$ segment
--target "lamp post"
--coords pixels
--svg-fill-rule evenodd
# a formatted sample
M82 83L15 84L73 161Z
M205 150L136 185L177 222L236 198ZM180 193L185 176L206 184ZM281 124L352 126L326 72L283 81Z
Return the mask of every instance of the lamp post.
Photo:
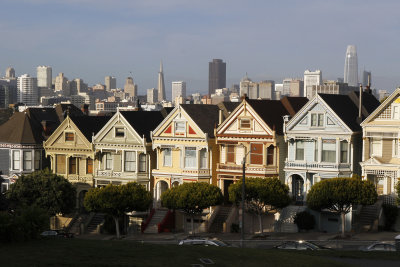
M245 204L245 177L246 159L247 155L252 151L250 149L244 156L242 162L242 195L242 204L241 202L242 209L241 228L241 246L243 249L244 245L244 222L245 208L244 210ZM245 146L242 144L243 149L245 149Z

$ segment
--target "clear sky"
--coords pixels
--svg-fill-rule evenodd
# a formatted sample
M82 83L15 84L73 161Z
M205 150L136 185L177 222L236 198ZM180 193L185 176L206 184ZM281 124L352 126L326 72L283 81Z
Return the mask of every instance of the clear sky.
M145 90L156 86L160 60L163 61L167 94L170 99L171 80L183 80L187 82L188 93L197 92L206 93L208 89L208 62L214 58L222 58L227 64L227 85L238 83L245 73L254 81L271 79L279 83L286 77L302 77L305 69L322 69L323 79L335 79L343 76L346 47L350 44L357 45L359 72L364 69L372 71L372 83L374 88L392 91L400 84L400 0L337 0L333 1L269 0L254 1L248 0L141 0L0 0L0 76L4 75L5 70L9 65L15 68L17 75L27 73L36 77L36 65L50 65L53 69L53 76L62 71L69 79L82 78L90 85L104 82L104 76L111 75L117 77L117 86L122 87L126 78L132 71L134 80L138 85L140 94L145 94Z

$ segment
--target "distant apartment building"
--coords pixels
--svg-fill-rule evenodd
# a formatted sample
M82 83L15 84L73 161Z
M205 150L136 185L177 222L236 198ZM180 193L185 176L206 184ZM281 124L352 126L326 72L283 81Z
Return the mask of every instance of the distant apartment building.
M0 108L8 108L9 105L17 102L17 80L13 79L2 78L4 79L0 79Z
M8 67L6 70L5 74L5 78L16 78L15 73L15 71L13 67Z
M111 76L105 76L105 83L106 89L107 91L111 91L111 89L115 89L117 88L116 85L116 78Z
M38 87L51 88L52 86L52 68L49 66L38 66L37 69L37 85Z
M209 92L208 90L209 97L210 95L215 93L215 89L225 88L226 86L226 63L221 59L213 59L213 61L209 63Z
M303 93L304 87L304 83L302 80L298 79L294 79L290 81L289 92L289 96L294 97L300 97L304 95L304 91Z
M241 81L239 87L240 85L240 96L242 96L246 95L250 99L272 99L274 98L274 94L275 82L270 80L267 80L259 82L254 82L246 75Z
M172 82L172 102L175 103L176 98L181 96L184 100L186 97L186 82L182 81L176 81Z
M261 99L273 99L274 97L274 92L275 82L271 80L266 80L258 83L258 98Z
M55 79L55 93L61 94L65 96L69 96L71 95L70 88L70 83L66 77L65 78L64 73L59 73L59 74Z
M152 89L147 89L147 103L152 104L157 103L158 101L158 90L154 88L150 88Z
M70 98L70 102L75 106L79 108L80 108L85 104L87 104L89 108L89 110L95 110L95 98L91 95L85 92L81 93L79 93L75 95L71 95Z
M313 85L312 88L311 93L311 97L315 96L316 93L328 94L345 95L346 95L353 91L357 91L360 89L356 86L350 86L346 83L342 83L335 81L330 80L326 80L322 85Z
M124 91L129 94L130 97L136 97L137 95L137 86L134 82L132 77L127 77L124 87Z
M74 79L75 80L70 81L70 89L71 95L76 95L80 93L88 92L88 86L82 79L78 78Z
M37 80L35 77L31 77L27 74L23 74L22 76L18 77L17 81L17 85L18 89L17 94L18 102L23 103L28 106L33 106L38 104L38 95Z
M304 96L310 99L312 96L312 86L317 85L322 85L322 71L318 70L314 71L306 70L304 73Z

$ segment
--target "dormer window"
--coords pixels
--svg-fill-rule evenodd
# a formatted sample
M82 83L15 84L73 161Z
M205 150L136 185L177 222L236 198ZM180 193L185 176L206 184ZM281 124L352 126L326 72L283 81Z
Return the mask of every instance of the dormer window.
M70 132L66 132L65 135L65 141L74 141L74 133Z
M185 122L183 121L178 121L176 122L175 123L175 133L184 133L185 131Z
M324 114L322 113L312 113L311 116L311 127L323 127L324 125Z
M240 121L240 129L251 129L251 119L249 118L241 118Z
M116 127L115 130L115 137L125 137L125 129L121 127Z
M395 119L400 119L400 105L398 104L393 104L392 107L392 118Z

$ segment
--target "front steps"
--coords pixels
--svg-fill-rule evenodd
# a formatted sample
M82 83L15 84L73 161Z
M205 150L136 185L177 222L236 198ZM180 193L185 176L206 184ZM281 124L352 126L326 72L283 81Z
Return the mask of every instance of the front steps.
M148 225L144 231L144 233L158 233L158 224L162 222L168 211L167 209L156 209Z
M297 213L307 210L305 206L297 206L291 205L286 207L280 212L279 218L275 223L274 228L275 232L290 233L294 233L298 232L298 228L296 224L294 222L294 218Z

